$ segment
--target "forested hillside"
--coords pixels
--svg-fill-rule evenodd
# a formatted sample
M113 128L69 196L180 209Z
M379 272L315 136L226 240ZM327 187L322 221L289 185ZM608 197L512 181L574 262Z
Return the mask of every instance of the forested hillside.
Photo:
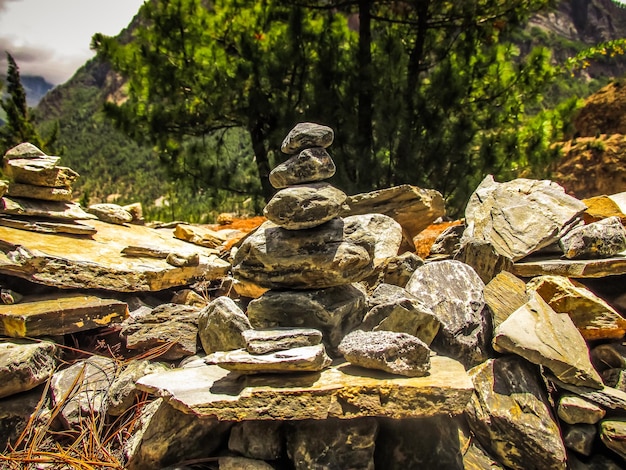
M461 208L471 190L487 171L508 178L520 173L541 175L547 159L556 157L550 145L567 126L577 98L583 98L626 70L621 43L593 48L601 42L626 37L626 12L608 0L564 0L551 10L549 1L465 2L462 6L443 1L419 2L420 7L382 2L342 2L343 7L328 8L334 2L213 2L211 10L198 0L146 1L141 14L119 38L94 37L100 56L84 65L70 81L48 93L36 110L43 130L59 121L63 163L80 172L77 199L98 203L115 194L119 203L142 201L150 217L206 221L220 211L258 212L269 190L266 179L268 169L283 157L276 151L282 137L296 121L313 120L332 126L338 138L330 150L339 167L334 183L350 194L404 182L441 190L452 208ZM171 206L157 210L153 202L164 195Z

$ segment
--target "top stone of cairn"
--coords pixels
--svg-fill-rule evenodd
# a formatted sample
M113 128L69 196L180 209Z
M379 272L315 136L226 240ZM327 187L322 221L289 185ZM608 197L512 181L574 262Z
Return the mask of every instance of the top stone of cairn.
M288 134L282 142L281 149L283 153L291 155L296 154L303 150L308 148L319 147L326 148L332 144L334 137L333 130L329 127L313 123L298 123Z

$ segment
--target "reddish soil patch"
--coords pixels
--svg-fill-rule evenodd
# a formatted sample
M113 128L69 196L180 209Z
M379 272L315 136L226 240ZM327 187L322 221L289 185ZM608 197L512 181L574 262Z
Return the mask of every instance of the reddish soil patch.
M437 238L443 231L449 227L461 224L461 220L455 220L455 221L432 224L417 235L414 239L417 255L422 258L426 258L430 252L431 247Z

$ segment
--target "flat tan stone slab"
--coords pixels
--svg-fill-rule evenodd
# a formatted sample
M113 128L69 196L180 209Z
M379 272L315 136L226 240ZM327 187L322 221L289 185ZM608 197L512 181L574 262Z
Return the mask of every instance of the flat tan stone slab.
M122 321L128 314L128 308L126 303L117 300L83 295L63 295L65 296L25 298L21 303L9 305L0 305L0 334L12 337L35 337L49 335L62 335L79 331L97 328L106 326L115 321Z
M33 282L56 287L69 288L105 289L121 292L154 291L190 284L195 281L217 279L225 276L230 266L227 262L220 259L209 249L175 239L171 230L163 229L159 230L137 225L124 226L111 224L97 220L88 222L98 231L90 238L65 236L61 234L44 234L0 226L0 272L6 274L27 279ZM161 259L146 257L127 257L121 251L130 245L135 246L159 246L162 250L181 255L198 253L199 264L180 267L174 266Z
M512 273L521 277L532 277L542 275L557 275L575 278L599 278L614 275L619 275L626 274L626 252L621 252L618 256L602 259L570 260L554 258L539 258L516 262L513 266Z
M369 416L377 416L398 419L412 417L426 417L443 414L453 415L462 413L473 391L473 385L461 363L447 357L435 356L431 359L431 372L429 376L412 378L399 376L353 366L343 362L317 373L274 374L245 376L212 365L176 370L145 376L136 383L139 389L168 399L171 405L184 412L229 421L276 419L284 420L325 419L332 417L346 419Z

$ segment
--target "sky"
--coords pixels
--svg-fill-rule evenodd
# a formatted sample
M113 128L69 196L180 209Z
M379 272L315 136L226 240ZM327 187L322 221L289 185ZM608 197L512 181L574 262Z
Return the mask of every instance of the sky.
M89 47L92 35L98 32L112 36L116 35L127 26L138 11L144 0L0 0L0 73L3 77L6 73L6 51L10 52L17 64L21 75L40 75L54 85L63 83L73 76L76 70L95 54Z

